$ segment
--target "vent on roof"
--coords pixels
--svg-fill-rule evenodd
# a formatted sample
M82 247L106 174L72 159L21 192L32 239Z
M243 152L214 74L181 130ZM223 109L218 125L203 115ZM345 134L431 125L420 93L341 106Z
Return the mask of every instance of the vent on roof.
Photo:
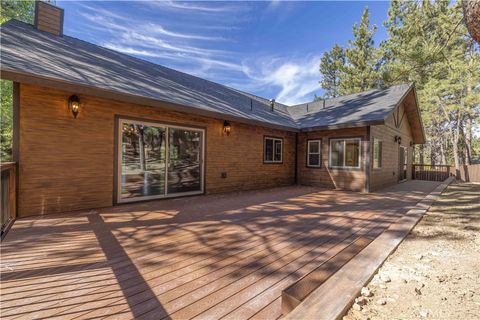
M37 29L41 31L48 32L55 35L59 36L63 36L63 30L64 10L52 4L53 1L45 2L47 1L39 1L37 0L35 4L35 19L34 24Z
M271 99L270 102L271 106L271 110L273 113L275 104L275 99Z

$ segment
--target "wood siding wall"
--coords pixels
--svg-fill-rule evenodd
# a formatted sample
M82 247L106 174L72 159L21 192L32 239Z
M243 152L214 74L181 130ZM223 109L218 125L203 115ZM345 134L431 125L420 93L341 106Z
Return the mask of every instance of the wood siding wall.
M68 92L29 85L21 84L20 89L19 185L19 206L18 211L20 216L36 215L109 206L113 205L114 171L114 137L115 115L202 127L206 128L206 170L205 181L206 193L216 193L255 189L294 184L295 133L232 122L232 130L229 136L223 135L223 120L203 117L168 111L156 108L113 101L80 94L81 106L77 119L73 119L67 101L72 92ZM284 138L283 164L263 164L263 141L265 134ZM227 172L227 178L222 178L222 172Z
M51 33L58 36L63 36L63 21L64 11L63 9L41 1L36 1L35 12L35 25L38 30Z
M358 191L364 191L365 187L365 172L367 157L367 149L368 145L367 134L367 127L361 127L359 128L354 128L333 130L308 132L299 134L298 149L298 178L299 184L331 188L335 188ZM361 169L341 169L329 167L329 140L332 138L345 138L358 137L362 139L361 165ZM307 140L322 140L321 151L321 155L322 163L320 168L313 168L307 167L306 162Z
M401 145L407 148L407 180L411 180L412 175L413 153L413 147L409 145L412 139L411 129L406 115L402 117L404 110L404 106L400 104L398 114L395 110L395 120L392 114L387 120L385 125L381 125L371 126L370 135L371 144L375 138L382 140L382 168L371 168L370 189L371 191L379 189L383 187L398 183L399 177L399 144L394 141L396 136L401 136ZM372 167L373 165L373 147L372 149ZM397 114L401 116L396 121Z

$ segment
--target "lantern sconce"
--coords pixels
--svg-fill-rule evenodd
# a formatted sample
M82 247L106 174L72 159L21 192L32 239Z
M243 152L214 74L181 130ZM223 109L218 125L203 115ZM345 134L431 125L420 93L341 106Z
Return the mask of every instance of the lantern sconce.
M69 97L68 102L69 108L71 111L74 118L75 120L79 112L80 106L80 100L77 95L73 95Z
M414 145L413 141L410 141L410 147L413 147Z
M227 136L230 135L231 129L231 125L229 121L225 120L223 126L223 131Z
M397 142L400 146L401 142L401 137L399 136L395 136L394 141L395 142Z

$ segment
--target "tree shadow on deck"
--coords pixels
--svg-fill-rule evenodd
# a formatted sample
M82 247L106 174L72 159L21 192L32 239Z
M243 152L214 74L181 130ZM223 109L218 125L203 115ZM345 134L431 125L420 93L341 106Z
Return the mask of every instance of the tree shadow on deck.
M400 192L392 191L368 194L294 187L217 196L209 196L160 201L102 209L97 212L81 212L65 215L54 215L40 219L20 220L4 245L6 262L17 262L16 269L2 273L2 288L6 288L1 316L12 316L40 314L46 317L56 314L62 316L109 315L114 318L130 315L136 317L168 318L171 312L203 312L215 303L227 303L231 297L241 297L244 304L263 298L270 287L279 292L292 281L304 275L308 268L316 267L329 257L325 253L337 244L356 233L362 234L376 227L386 228L420 199L425 193Z

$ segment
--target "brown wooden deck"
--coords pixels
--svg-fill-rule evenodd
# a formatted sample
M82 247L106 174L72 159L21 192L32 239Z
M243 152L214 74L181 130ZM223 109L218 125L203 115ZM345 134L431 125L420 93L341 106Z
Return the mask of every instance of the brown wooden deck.
M128 205L87 212L73 212L68 214L18 220L2 244L1 319L43 318L176 319L198 318L211 319L224 317L234 319L275 319L281 316L281 292L304 275L317 268L344 249L354 245L358 251L439 184L434 182L412 181L379 192L368 194L298 187L282 188L234 194L175 199Z

